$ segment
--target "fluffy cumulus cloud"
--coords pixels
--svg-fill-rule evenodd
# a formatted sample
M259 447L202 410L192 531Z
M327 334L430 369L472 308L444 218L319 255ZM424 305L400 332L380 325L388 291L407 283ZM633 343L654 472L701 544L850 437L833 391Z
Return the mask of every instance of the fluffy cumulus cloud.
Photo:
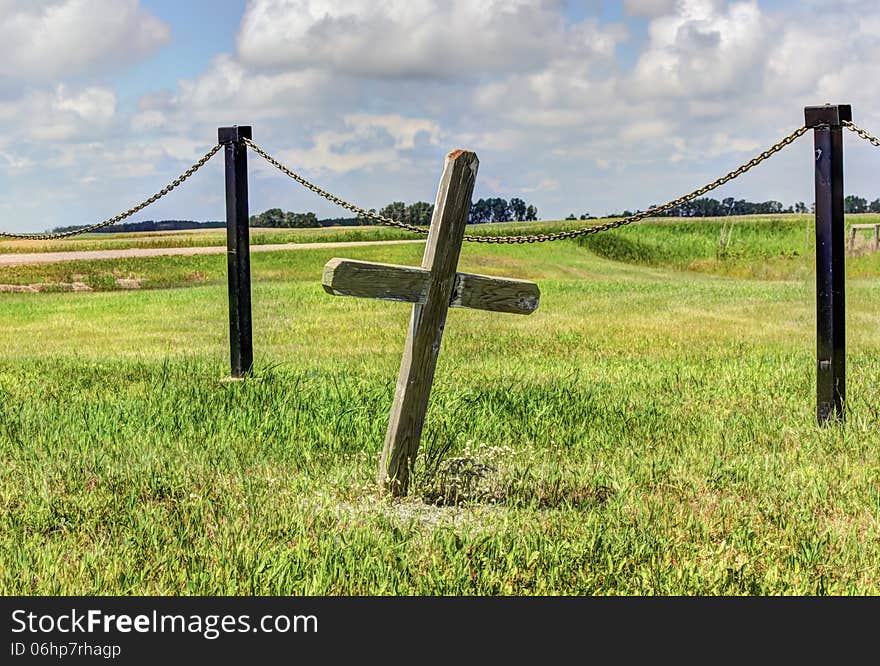
M4 115L18 120L21 136L38 141L52 141L67 140L75 137L79 140L90 138L105 130L115 117L116 109L116 95L112 90L99 87L90 87L75 91L69 90L60 83L54 90L33 92L22 99L9 105Z
M0 166L11 179L6 187L14 190L16 202L30 201L4 227L37 228L66 223L73 202L88 202L113 197L117 179L153 171L160 160L120 129L129 125L120 112L119 92L105 79L122 74L129 66L149 57L171 40L171 27L144 9L137 0L0 0L0 43L4 44L0 69ZM85 193L80 187L101 183L103 189ZM108 148L110 142L117 144L116 150Z
M165 102L164 114L186 120L259 123L258 139L279 147L282 155L307 172L329 176L342 187L353 182L358 171L393 172L396 180L384 189L376 184L366 205L380 205L384 198L430 198L438 161L451 148L463 145L480 150L516 151L529 143L531 133L542 128L556 134L601 113L598 105L583 104L590 96L607 98L616 50L628 35L624 25L602 25L595 16L571 21L562 0L379 0L369 3L353 3L342 0L251 0L242 18L234 52L218 56L203 76L180 83L178 94ZM547 192L546 177L534 182L529 175L503 179L510 184ZM388 187L413 187L413 193L391 192Z
M766 19L755 1L723 5L715 0L681 0L674 12L654 18L649 27L650 41L637 63L633 79L633 91L647 99L667 96L697 98L728 96L762 88L762 65L768 49L775 37L765 26Z
M98 80L101 76L147 56L169 40L171 28L147 12L134 0L0 0L0 40L4 45L3 57L0 61L0 117L3 121L7 161L19 167L54 163L53 151L60 150L61 144L95 141L102 135L115 132L119 121L118 95L114 88Z
M360 76L399 78L467 78L471 74L540 68L560 53L584 53L596 49L608 49L612 43L601 34L582 25L567 22L562 13L563 3L550 0L377 0L366 3L354 3L343 0L257 0L248 5L238 39L238 50L243 61L254 66L294 67L329 67L337 71Z
M326 171L338 173L377 168L396 171L407 165L407 153L415 148L417 139L421 138L433 145L438 145L441 134L439 126L433 120L402 117L396 114L384 115L352 114L342 119L347 129L341 132L329 131L321 132L313 137L313 145L305 150L288 151L282 154L284 158L313 171Z
M13 79L42 80L80 73L96 67L102 68L115 67L147 55L170 39L170 27L139 7L138 0L0 0L0 41L4 46L4 56L0 61L0 76Z

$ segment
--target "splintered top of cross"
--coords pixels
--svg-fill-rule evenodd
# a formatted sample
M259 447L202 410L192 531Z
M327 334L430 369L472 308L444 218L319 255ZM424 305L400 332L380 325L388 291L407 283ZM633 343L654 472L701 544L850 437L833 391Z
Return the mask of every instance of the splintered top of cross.
M469 167L470 165L471 171L475 174L479 164L479 160L475 152L464 149L456 149L447 154L447 160L454 161L462 157L466 157L470 162Z

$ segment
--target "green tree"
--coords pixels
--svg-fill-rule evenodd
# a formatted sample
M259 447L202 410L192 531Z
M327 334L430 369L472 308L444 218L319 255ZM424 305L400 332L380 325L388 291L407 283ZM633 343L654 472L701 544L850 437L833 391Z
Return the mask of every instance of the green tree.
M292 213L291 216L292 227L299 228L316 228L320 226L317 216L312 211L307 213Z
M406 219L409 224L418 225L426 226L430 224L433 212L433 204L422 201L414 203L407 207L406 212Z
M490 204L488 200L481 198L472 204L469 216L469 223L474 224L480 224L489 222L491 218L492 212Z
M510 209L507 200L500 198L489 198L489 204L491 211L491 216L492 222L506 222L510 220Z
M529 205L526 212L525 219L527 221L536 221L538 212L536 207L533 205Z
M852 195L847 195L844 200L844 213L863 213L868 211L868 203L866 199Z
M374 224L374 220L360 213L356 218L359 225L370 225ZM377 213L376 208L367 209L369 213Z
M256 216L254 226L279 228L284 225L285 213L279 208L271 208Z
M524 221L525 219L527 208L526 202L520 198L514 197L509 202L510 215L517 221Z
M380 210L379 214L385 217L389 217L398 221L405 221L406 217L406 205L402 202L393 202Z

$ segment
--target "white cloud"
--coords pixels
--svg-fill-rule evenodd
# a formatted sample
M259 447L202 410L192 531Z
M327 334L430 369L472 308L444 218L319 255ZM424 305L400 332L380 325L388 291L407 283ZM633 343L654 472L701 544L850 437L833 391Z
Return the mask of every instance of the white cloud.
M91 87L73 95L67 95L64 85L59 85L56 90L55 101L56 106L59 110L73 112L86 122L104 124L113 119L116 108L116 95L112 90L96 87Z
M170 39L169 27L139 6L138 0L5 0L0 7L0 41L4 46L3 57L0 61L0 77L22 80L50 80L63 76L85 72L94 67L111 68L147 55Z
M631 90L636 97L674 97L700 98L743 93L763 89L763 64L769 44L779 34L769 29L769 20L761 11L756 0L725 5L718 0L679 0L673 13L658 17L651 21L649 29L650 39L647 49L640 56L635 68Z
M140 112L133 116L130 123L133 131L138 132L142 132L150 130L162 129L167 127L169 122L166 114L158 110L146 110Z
M397 114L381 115L353 114L344 117L345 123L353 128L356 135L366 135L381 129L393 139L394 148L400 150L406 150L415 148L416 137L423 134L431 144L438 145L441 134L440 126L433 120L421 118L408 118Z
M755 153L764 147L752 138L740 137L739 138L730 136L727 132L719 131L712 135L710 143L702 148L706 154L713 157L730 153Z
M346 132L326 131L314 135L312 147L304 150L288 150L279 154L297 168L303 168L310 171L329 171L337 174L360 170L386 169L394 171L405 165L407 160L402 152L415 148L417 136L424 135L431 144L438 144L441 133L440 127L433 120L410 118L397 115L378 115L354 114L345 117Z
M43 90L33 91L18 99L8 102L0 102L0 119L15 131L10 136L38 141L60 141L72 139L79 141L98 134L112 123L116 114L116 96L112 90L100 87L90 87L73 92L66 85L58 84L53 91Z
M0 151L0 160L2 160L5 166L12 171L18 171L27 169L33 166L33 162L28 158L15 155L4 151Z
M658 119L632 122L621 129L620 135L620 139L625 142L636 142L645 140L662 138L670 133L671 127L667 121Z
M488 72L538 69L557 54L569 52L611 51L614 44L588 25L566 23L560 11L560 2L545 0L380 0L354 3L343 0L252 0L248 5L238 37L238 51L243 62L256 67L308 68L319 67L353 75L391 78L462 79Z
M174 109L183 114L191 122L218 125L241 123L244 118L247 122L300 115L303 109L319 107L330 95L330 81L315 70L299 71L265 72L249 69L230 55L224 54L216 58L207 72L195 81L181 80L179 95L162 103L160 98L149 101L160 109ZM337 92L337 97L345 97L345 90Z
M560 189L561 185L560 181L554 178L545 178L533 186L520 188L520 192L529 193L551 191L555 191Z
M674 7L676 0L624 0L624 8L628 15L634 16L653 17L669 13Z

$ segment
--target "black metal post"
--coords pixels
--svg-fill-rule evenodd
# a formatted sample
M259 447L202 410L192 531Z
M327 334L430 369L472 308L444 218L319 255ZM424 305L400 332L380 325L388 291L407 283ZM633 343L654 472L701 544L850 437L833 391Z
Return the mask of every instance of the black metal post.
M242 377L251 370L253 363L250 270L247 147L242 139L252 137L251 126L219 127L218 134L219 142L225 147L225 166L227 233L228 292L229 299L231 376L235 378Z
M850 105L826 105L805 108L806 126L814 129L816 249L817 339L817 418L820 423L845 419L845 243L842 122L852 120Z

